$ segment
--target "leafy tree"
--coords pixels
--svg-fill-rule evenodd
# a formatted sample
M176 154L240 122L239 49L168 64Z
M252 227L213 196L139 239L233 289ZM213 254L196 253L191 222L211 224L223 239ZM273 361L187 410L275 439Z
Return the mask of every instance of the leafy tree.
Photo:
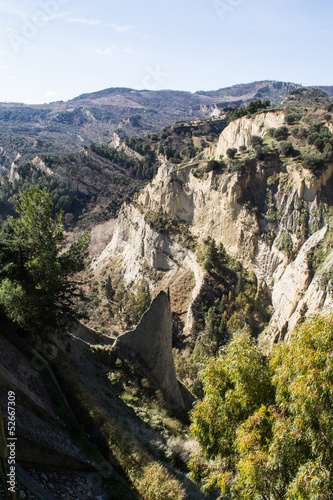
M270 402L272 398L272 389L267 369L262 363L262 357L248 331L244 330L236 332L231 342L222 350L221 355L217 358L210 358L201 375L204 393L204 399L196 403L191 415L191 430L201 446L202 453L205 460L215 460L216 468L214 474L207 474L203 468L198 467L198 460L194 457L191 463L192 473L194 477L203 479L207 490L220 486L222 491L226 491L229 480L234 472L237 460L234 443L238 426L265 402Z
M293 112L285 115L285 121L288 125L292 125L293 124L301 119L301 115L298 113Z
M260 136L254 135L252 136L251 137L251 143L252 147L258 146L262 146L263 144L263 138Z
M288 157L296 155L294 154L296 153L294 148L292 142L288 141L283 141L280 146L282 154Z
M204 268L208 273L215 269L218 264L219 260L218 249L215 240L209 237L203 240L201 246L198 251L198 256L201 261Z
M333 362L333 314L328 317L319 316L307 320L294 332L290 342L281 344L275 348L270 364L273 375L273 382L276 388L275 406L261 408L238 428L235 445L239 457L235 482L240 492L248 494L243 498L298 499L333 499L333 492Z
M245 107L243 106L233 110L231 113L228 118L228 123L238 118L245 116L249 116L259 110L268 108L270 105L270 101L268 100L261 101L261 99L257 99L257 100L252 101Z
M288 138L289 132L288 128L286 126L282 126L274 130L273 135L276 140L280 141L285 140Z
M237 152L237 148L228 148L226 152L227 156L232 159L234 158Z
M208 173L213 170L219 170L217 169L221 168L221 163L213 159L207 163L207 164L205 168L206 173Z
M316 171L320 170L324 168L325 164L324 160L320 157L313 155L304 155L302 163L304 168L305 168L312 171Z
M22 192L20 199L14 198L14 207L20 216L18 219L8 216L8 226L0 232L0 302L9 318L28 330L36 330L42 326L68 314L74 315L73 300L76 288L75 274L84 268L84 259L88 256L89 237L88 233L79 237L67 251L63 252L61 246L64 241L62 212L52 218L52 203L47 189L42 190L37 185Z
M133 291L127 291L122 281L120 282L115 292L114 299L119 305L119 309L122 313L128 325L130 326L138 323L145 311L149 308L151 301L149 286L145 279L140 279L133 288Z

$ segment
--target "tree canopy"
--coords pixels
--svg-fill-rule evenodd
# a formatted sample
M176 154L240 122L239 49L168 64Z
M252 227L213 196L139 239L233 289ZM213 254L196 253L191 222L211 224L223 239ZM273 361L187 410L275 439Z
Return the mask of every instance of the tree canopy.
M333 499L333 315L326 317L320 316L314 317L301 324L293 334L290 341L282 343L275 348L268 363L264 364L253 340L244 332L238 332L217 359L211 359L202 374L205 398L195 405L192 415L192 430L201 445L202 453L192 458L192 476L201 482L207 490L217 486L231 498L243 499L302 500L328 500Z
M7 224L0 232L0 304L8 317L20 326L29 330L35 330L68 314L74 314L73 299L76 287L75 274L83 269L85 259L88 255L89 237L88 233L79 237L77 241L72 244L68 250L64 250L63 217L61 211L52 219L52 204L49 193L46 189L41 190L38 185L23 191L19 199L14 197L14 207L20 218L8 217Z

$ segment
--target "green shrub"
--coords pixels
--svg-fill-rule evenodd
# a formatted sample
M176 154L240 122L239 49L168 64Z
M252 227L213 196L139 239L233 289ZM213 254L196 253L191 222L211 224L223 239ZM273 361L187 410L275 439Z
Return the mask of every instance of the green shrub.
M298 113L293 112L285 115L285 121L288 125L292 125L293 124L301 119L301 115Z
M313 171L317 171L323 169L325 165L323 159L317 156L311 155L306 155L303 159L303 167L309 170Z
M288 128L286 126L282 126L274 130L274 138L279 141L285 140L288 138L289 132Z
M150 464L143 468L136 484L136 488L144 500L183 500L186 498L185 491L177 480L172 478L166 469L166 468L156 462L151 462Z
M280 147L282 154L288 157L293 156L295 155L295 151L292 143L288 141L283 141L285 142L281 142Z
M233 159L235 156L237 152L237 148L228 148L226 152L227 156L231 159Z
M214 170L218 170L220 168L221 164L217 161L213 159L207 163L207 164L205 168L205 172L208 173Z
M257 145L262 146L263 142L263 138L257 135L253 135L251 138L251 143L252 147L259 146Z

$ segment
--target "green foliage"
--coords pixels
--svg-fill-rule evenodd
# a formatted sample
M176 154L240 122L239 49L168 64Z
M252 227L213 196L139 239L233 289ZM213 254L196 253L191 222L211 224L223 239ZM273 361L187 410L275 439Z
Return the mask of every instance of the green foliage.
M235 156L237 152L237 148L228 148L226 152L227 156L231 159L233 159Z
M333 498L333 396L333 314L327 317L316 316L302 323L293 333L289 342L284 342L274 348L269 364L265 367L252 339L243 332L237 333L218 359L210 359L203 372L204 398L196 404L192 414L192 431L199 441L203 456L193 458L191 465L196 480L201 480L206 488L219 487L222 493L229 491L231 498L285 500L316 499L329 500ZM275 386L275 397L271 385Z
M320 157L316 155L305 155L303 158L302 163L303 167L314 172L322 170L325 166L325 164L324 160Z
M278 249L286 254L289 259L292 255L293 249L293 242L289 232L284 229L282 229L280 233L278 238L276 239L275 244Z
M77 216L81 211L84 205L90 200L90 196L84 196L74 191L62 182L35 169L31 164L17 167L17 171L19 178L10 183L7 177L4 178L0 186L0 201L8 202L14 195L17 195L26 189L38 185L41 189L46 188L50 195L53 204L52 215L62 210L65 212L72 212ZM63 162L63 159L56 157L51 157L54 161ZM44 161L48 162L47 157L43 157Z
M303 159L303 166L308 169L312 171L319 171L323 169L326 165L328 163L333 161L333 135L328 128L324 123L320 122L311 126L307 140L309 144L314 146L317 151L312 154L305 155Z
M142 149L137 146L135 150L140 149L140 154L143 154L144 159L142 160L130 157L124 153L116 149L101 145L91 144L92 151L109 160L115 162L115 163L132 172L133 177L143 180L148 180L152 179L156 172L155 160L156 160L154 152L150 149L148 145L144 146ZM133 148L133 143L129 143Z
M88 254L88 248L90 239L88 234L81 236L66 252L61 252L61 245L64 239L61 213L52 218L52 202L46 189L42 190L37 186L23 192L19 200L14 198L14 206L21 218L8 217L8 228L2 229L0 236L0 260L1 264L0 275L0 303L4 308L8 317L21 326L29 330L35 330L46 323L51 322L60 316L73 313L73 296L76 286L74 275L83 269L84 261Z
M205 168L205 172L208 173L212 171L215 171L220 169L223 164L223 163L217 161L212 159L207 164Z
M152 210L145 211L145 218L146 222L150 225L157 231L161 233L168 233L173 236L180 240L187 248L194 250L196 243L195 238L190 231L187 224L178 218Z
M237 459L234 447L237 427L248 417L265 402L269 403L272 399L272 389L267 369L262 364L261 355L249 333L243 330L235 334L233 340L223 349L221 354L218 358L209 360L201 375L204 391L204 399L196 403L191 415L191 429L201 447L205 460L213 459L223 461L220 471L216 473L213 482L209 476L203 480L208 489L218 486L222 491L226 490L226 478L234 471Z
M266 100L262 101L258 99L251 102L245 107L240 107L236 109L229 115L228 119L228 123L244 116L249 116L254 113L258 111L263 109L267 109L270 105L270 101Z
M152 462L141 470L140 477L136 485L138 491L139 491L143 498L151 500L185 500L185 491L181 486L177 480L171 477L166 468L156 462Z
M273 129L272 133L273 138L277 140L278 141L286 140L288 138L289 132L288 128L286 126L282 126L276 129Z
M263 144L263 138L259 136L255 135L254 134L251 138L251 143L252 147L258 146L262 146Z
M285 122L289 125L291 125L300 120L302 116L301 114L294 112L293 112L285 115Z
M282 143L281 141L280 147L282 154L288 157L295 156L296 156L296 152L293 146L292 142L288 141L283 141Z
M148 282L144 279L139 280L133 288L133 291L127 291L122 281L119 283L114 295L114 299L118 304L120 312L125 320L126 324L130 326L138 324L143 314L149 307L151 303L151 299Z

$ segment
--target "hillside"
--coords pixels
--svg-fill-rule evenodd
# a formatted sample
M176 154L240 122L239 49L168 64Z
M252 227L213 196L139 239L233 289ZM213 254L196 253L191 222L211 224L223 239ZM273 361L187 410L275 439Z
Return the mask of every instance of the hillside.
M220 110L229 105L240 105L256 98L268 99L277 104L287 95L288 91L298 86L292 83L274 82L258 82L254 84L241 85L212 92L200 92L194 93L163 90L159 91L137 90L125 88L112 88L88 94L84 94L66 102L61 101L43 105L27 105L20 103L0 103L0 159L2 176L9 171L11 163L16 159L25 162L38 154L51 154L60 155L79 151L83 146L91 143L106 144L111 141L115 131L122 139L128 137L141 137L149 133L155 133L179 120L188 120L209 117L220 113Z
M0 339L3 355L0 381L2 400L14 383L20 411L19 437L29 440L34 466L20 450L20 459L38 479L48 475L56 478L53 493L65 480L54 474L54 464L65 463L64 479L74 469L89 472L89 484L84 486L79 472L73 480L77 497L81 487L90 493L96 480L98 498L190 499L217 498L226 490L229 498L241 498L248 490L254 498L288 498L290 491L302 492L305 486L325 495L330 489L331 452L327 444L332 419L330 358L324 354L331 344L333 237L333 106L326 91L295 87L286 95L288 84L261 82L191 95L190 100L207 98L221 112L209 118L184 119L144 136L122 138L118 128L105 144L90 144L74 154L33 154L30 160L10 167L10 181L3 180L1 188L2 218L13 211L12 196L36 182L47 188L55 207L65 209L67 247L85 227L91 229L95 239L88 265L78 273L75 310L83 316L80 323L62 324L29 335L5 318L3 292L0 307L4 330ZM147 106L147 100L155 98L155 108L163 107L163 93L112 89L78 97L74 101L82 104L94 101L103 107L110 99L118 106ZM311 470L315 481L304 486L304 470ZM181 107L189 95L168 95ZM312 315L320 312L328 318L312 322ZM36 451L47 454L48 471ZM43 427L43 440L38 444L37 426ZM66 446L61 448L55 436L58 432ZM10 250L4 245L0 249L8 259ZM240 97L238 109L229 103ZM195 404L189 429L189 409ZM11 272L14 266L6 265L2 273ZM266 97L280 105L269 106ZM26 270L34 267L35 255ZM278 465L283 455L284 467Z

